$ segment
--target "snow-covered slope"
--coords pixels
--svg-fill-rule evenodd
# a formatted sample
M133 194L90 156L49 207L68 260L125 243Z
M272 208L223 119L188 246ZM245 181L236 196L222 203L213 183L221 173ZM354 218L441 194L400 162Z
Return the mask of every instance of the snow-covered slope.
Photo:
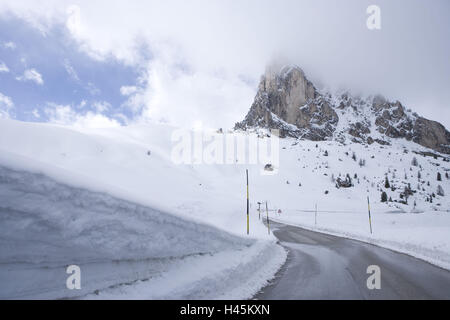
M284 261L286 254L261 224L252 219L252 236L245 236L245 199L239 199L239 187L234 193L210 187L214 181L225 181L225 176L218 177L217 168L210 168L204 178L195 169L174 165L170 160L170 128L160 127L151 129L139 127L117 132L82 133L66 128L1 120L0 155L0 268L0 298L56 298L93 296L115 298L248 298L269 280ZM80 266L82 271L82 290L67 290L66 285L66 267L73 264Z
M0 120L0 150L4 153L9 153L29 159L22 162L22 166L27 166L30 170L40 172L63 182L69 181L72 185L106 193L120 198L150 206L156 209L192 219L198 222L210 224L237 235L244 235L246 231L245 220L245 166L202 165L177 165L171 159L171 154L174 143L170 140L175 128L163 125L141 125L109 129L101 129L80 132L70 128L44 124L26 123L8 120ZM266 232L263 226L254 223L251 236L263 235L266 239ZM56 169L63 169L71 176L67 178Z
M255 182L257 186L254 192L263 199L271 199L271 207L281 210L281 214L273 212L273 218L278 221L302 226L306 228L353 238L376 244L416 256L440 266L450 269L450 181L448 177L450 165L444 157L435 158L418 154L427 150L415 144L404 140L395 141L392 146L383 146L375 144L367 146L356 143L344 145L334 141L323 142L299 141L292 139L282 139L279 171L276 176L262 177ZM343 181L347 173L351 178L353 186L349 188L337 188L336 181L340 177ZM370 233L367 196L370 200L373 234ZM409 184L411 192L406 203L403 195ZM382 192L386 192L388 202L381 202ZM445 195L438 195L439 185ZM385 186L387 176L390 187ZM436 180L439 172L442 180ZM417 159L417 164L413 165L413 159ZM316 224L316 206L318 211Z
M280 140L280 161L275 175L260 175L265 164L175 164L170 157L174 144L170 139L175 128L165 125L136 125L120 128L83 130L44 124L23 123L9 120L0 120L0 143L2 235L1 276L12 280L18 261L25 259L27 269L31 264L37 270L48 268L62 273L57 276L65 280L65 266L77 262L94 270L105 270L103 263L111 267L111 261L117 261L117 268L109 269L98 285L85 285L91 297L141 297L153 298L182 297L249 297L271 277L285 258L285 254L258 218L257 202L268 201L271 217L285 222L360 239L412 254L444 267L450 268L450 181L446 176L450 169L446 158L427 156L428 149L403 139L394 139L390 146L332 141L311 142L288 138ZM250 184L250 236L246 235L246 200L245 171L248 167ZM54 291L48 294L31 284L30 296L61 297L72 293ZM2 291L2 296L25 294L27 280L22 280L23 292L9 284L8 292ZM337 178L344 179L348 173L354 186L347 188L336 188ZM371 201L373 235L368 229L367 195ZM411 191L407 203L401 197L406 187ZM213 291L198 290L205 280ZM382 190L392 202L381 203ZM314 220L316 203L319 211L316 226ZM444 192L443 197L436 192L439 184ZM23 279L24 269L14 276ZM387 175L390 187L384 187ZM88 262L97 258L100 264ZM99 288L98 296L91 293ZM438 171L442 181L437 181ZM108 282L113 277L117 283Z

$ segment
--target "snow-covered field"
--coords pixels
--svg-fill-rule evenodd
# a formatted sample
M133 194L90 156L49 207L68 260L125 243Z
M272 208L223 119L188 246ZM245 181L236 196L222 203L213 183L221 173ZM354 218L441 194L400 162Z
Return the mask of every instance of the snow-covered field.
M207 179L197 174L194 169L176 166L159 150L156 143L145 145L126 137L120 140L112 134L108 137L81 133L66 128L1 120L0 155L0 233L0 298L65 298L69 297L106 298L249 298L273 276L286 259L286 253L252 216L252 236L246 236L244 186L230 193L211 186L215 179L227 179L209 171ZM82 290L68 290L66 286L66 267L73 264L80 266L82 273ZM170 152L170 143L165 149Z
M170 139L175 128L160 124L101 129L81 129L0 119L0 249L0 298L58 298L79 296L89 298L249 298L270 279L286 258L286 254L258 218L257 202L268 201L271 218L315 229L314 210L318 205L317 230L352 237L412 254L447 268L450 261L450 181L445 175L450 166L441 158L426 157L412 152L426 149L404 140L392 141L392 146L349 144L345 145L329 141L323 142L280 140L280 161L276 175L260 175L264 164L175 164L170 157L174 144ZM71 264L79 264L82 270L82 291L66 290L65 285L65 268ZM246 235L246 200L245 171L248 167L250 184L250 236ZM351 176L354 187L337 189L333 180L347 175ZM408 184L415 191L406 204L400 203L400 194ZM367 195L371 201L373 235L368 230ZM385 191L392 202L381 203L381 191ZM386 174L393 188L384 188ZM438 184L442 186L445 196L437 195ZM441 173L442 181L437 181L437 172ZM433 202L426 201L434 192ZM419 164L411 165L415 156ZM361 167L359 159L365 159L365 164Z

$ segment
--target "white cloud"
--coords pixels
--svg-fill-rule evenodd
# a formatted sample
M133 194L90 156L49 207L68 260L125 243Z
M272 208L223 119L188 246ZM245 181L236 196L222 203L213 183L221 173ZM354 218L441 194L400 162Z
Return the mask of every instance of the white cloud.
M97 95L101 93L101 90L96 87L92 82L88 82L86 86L85 87L86 91L87 89L91 95Z
M0 73L8 73L10 70L9 69L4 62L0 62Z
M14 104L11 98L1 93L0 94L0 106L5 107L3 108L9 109L13 107L14 105Z
M87 102L86 100L82 100L78 106L77 104L77 108L80 109L84 108L86 106Z
M65 59L63 63L63 65L66 71L70 77L74 80L78 82L80 80L76 71L70 63L69 60Z
M325 85L366 90L403 100L412 108L427 115L439 114L446 109L450 98L450 65L448 61L450 43L447 34L450 27L450 21L445 15L448 10L448 0L436 0L432 7L419 0L384 1L382 6L383 24L381 31L371 32L366 27L366 3L362 1L348 1L343 5L337 5L335 1L285 0L280 1L266 0L227 1L220 0L116 1L111 6L111 1L55 0L29 1L3 0L0 4L0 13L10 10L42 31L53 25L64 26L79 45L80 49L97 59L116 58L130 65L142 65L141 48L147 44L154 65L170 62L155 71L144 65L143 74L144 90L129 97L129 105L149 115L175 119L187 111L176 108L173 104L186 106L192 116L201 117L205 124L228 126L239 120L247 112L256 90L256 84L268 61L279 52L301 66L312 80L320 79ZM443 23L430 23L430 17ZM223 121L217 116L226 111ZM251 80L249 83L241 80L243 76ZM433 101L432 105L421 101Z
M32 114L35 118L39 119L40 118L40 114L38 110L36 108L32 110Z
M165 122L181 126L191 127L200 120L204 120L205 126L211 128L230 127L236 122L240 120L236 115L240 113L243 106L247 109L251 104L254 95L253 88L249 86L240 79L226 74L218 76L213 73L200 72L190 73L178 70L176 59L167 58L163 61L152 61L148 67L147 80L148 84L146 89L138 92L127 101L134 111L142 108L142 118Z
M122 123L126 125L130 123L130 120L122 113L116 113L113 115L114 119L120 120Z
M29 69L25 70L22 76L17 77L15 78L19 81L32 81L39 85L43 85L44 82L41 74L35 69Z
M75 36L79 36L83 32L82 28L81 19L81 11L79 6L75 5L70 5L67 9L66 11L67 15L66 26L69 31Z
M45 108L44 111L47 115L49 117L49 121L53 123L62 124L66 125L71 123L76 117L77 113L73 111L73 110L70 105L60 105L52 103L48 103L48 107Z
M121 125L120 124L117 120L109 118L103 115L90 112L88 112L88 113L82 116L78 116L73 124L75 126L86 128L103 128L118 127Z
M13 50L16 49L16 44L14 42L10 41L9 42L5 42L3 43L3 47L9 49Z
M10 117L9 113L4 110L1 109L1 106L0 108L0 119L9 119Z
M13 108L14 104L11 98L1 93L0 94L0 118L10 118L10 114L9 113L12 108Z
M48 105L44 111L49 118L49 122L56 124L68 126L72 126L82 128L100 128L117 127L121 125L117 120L109 118L101 114L90 112L83 114L78 113L74 111L70 105L59 105L52 103L48 103Z
M139 89L135 86L122 86L120 89L120 93L125 96L128 96L136 92Z
M105 101L97 101L92 104L92 106L96 109L97 113L102 113L110 109L111 108L111 104Z

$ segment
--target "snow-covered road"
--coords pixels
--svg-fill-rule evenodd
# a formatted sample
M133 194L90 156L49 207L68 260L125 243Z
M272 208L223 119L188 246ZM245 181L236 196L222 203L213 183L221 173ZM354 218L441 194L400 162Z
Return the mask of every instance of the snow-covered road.
M450 272L413 257L383 248L361 242L306 230L297 227L271 222L275 234L285 248L289 251L287 261L270 285L266 287L254 297L257 299L450 299ZM381 274L381 289L368 290L367 279L372 275L367 273L367 268L372 265L380 266Z

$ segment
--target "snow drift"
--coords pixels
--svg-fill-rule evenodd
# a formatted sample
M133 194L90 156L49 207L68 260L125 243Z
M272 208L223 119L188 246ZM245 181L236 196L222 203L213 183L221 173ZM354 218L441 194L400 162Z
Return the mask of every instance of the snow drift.
M259 243L254 247L255 241L231 235L212 226L200 224L147 207L113 197L107 194L74 187L60 183L42 174L15 170L0 165L0 213L1 217L0 232L1 236L0 245L0 298L57 298L80 297L144 280L148 281L149 288L136 297L161 298L164 292L166 298L174 298L174 293L166 290L170 282L172 290L183 290L176 297L193 298L212 298L220 294L225 295L242 287L236 281L223 284L220 291L212 292L206 296L193 284L192 277L185 272L195 264L206 279L219 271L203 266L198 262L205 259L215 261L218 256L222 278L234 273L239 281L253 273L253 268L247 266L257 262L259 267L267 265L260 270L265 275L254 280L254 285L241 289L249 294L258 289L277 269L283 258L283 253L278 252L278 260L271 259L268 255L275 245L271 243ZM68 290L66 286L66 267L72 264L80 266L82 273L82 290ZM246 268L234 270L233 265L247 256ZM174 283L169 278L180 277L180 282ZM208 287L218 289L214 280ZM171 277L161 277L170 270ZM254 260L258 255L266 258ZM152 285L156 280L159 285Z

